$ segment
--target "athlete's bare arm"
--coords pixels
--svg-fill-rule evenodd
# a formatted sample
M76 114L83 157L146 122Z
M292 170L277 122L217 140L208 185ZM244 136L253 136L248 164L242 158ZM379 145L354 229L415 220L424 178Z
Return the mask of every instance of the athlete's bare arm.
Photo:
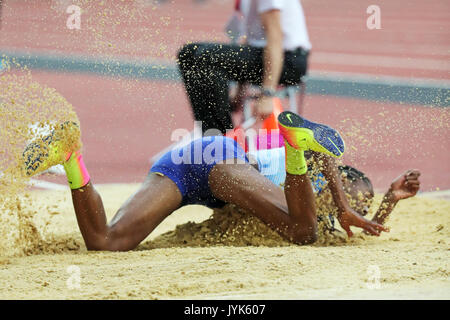
M407 171L395 179L391 184L390 188L385 194L379 208L374 216L371 220L377 223L383 225L392 211L400 200L405 199L412 197L416 195L420 187L420 183L419 179L420 173L418 170L412 169Z

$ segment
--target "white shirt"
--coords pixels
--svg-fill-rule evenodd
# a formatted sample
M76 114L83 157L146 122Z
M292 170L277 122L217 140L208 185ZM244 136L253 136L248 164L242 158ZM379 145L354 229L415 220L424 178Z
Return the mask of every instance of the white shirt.
M248 153L257 161L258 167L259 172L264 176L274 183L275 185L280 186L284 184L286 178L285 159L285 150L283 146L282 148L262 149Z
M277 9L281 11L281 24L283 35L283 46L284 50L292 50L301 47L306 50L310 50L311 48L304 15L300 0L241 0L240 10L244 18L244 26L248 44L257 47L265 47L266 43L265 35L260 18L260 14L270 10Z
M263 149L255 151L249 153L257 162L259 172L273 183L278 186L284 187L284 183L286 178L285 159L285 148L281 146L281 148ZM322 172L314 173L313 172L311 184L312 183L313 190L315 193L319 193L323 190L327 183Z

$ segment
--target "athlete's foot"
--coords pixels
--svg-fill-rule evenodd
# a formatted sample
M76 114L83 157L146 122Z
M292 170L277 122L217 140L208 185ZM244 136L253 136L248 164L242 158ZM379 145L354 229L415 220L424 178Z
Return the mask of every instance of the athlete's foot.
M342 156L345 148L343 140L338 132L332 128L324 125L311 122L294 113L289 111L284 111L278 117L279 127L280 131L287 143L288 143L293 147L304 151L309 150L325 153L326 154L338 158Z
M36 139L27 145L23 153L23 158L25 166L25 171L28 176L33 176L46 170L58 164L62 164L69 159L72 153L81 148L80 131L79 125L76 123L71 121L67 121L57 126L49 135L47 135Z

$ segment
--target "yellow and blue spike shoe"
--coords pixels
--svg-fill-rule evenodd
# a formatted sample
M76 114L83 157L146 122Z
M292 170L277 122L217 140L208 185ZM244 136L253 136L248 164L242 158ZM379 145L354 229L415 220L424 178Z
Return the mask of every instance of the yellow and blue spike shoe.
M25 166L25 172L27 176L34 176L58 164L61 164L68 160L73 151L75 151L81 148L80 131L78 123L67 121L59 125L49 134L41 138L37 138L26 146L22 155Z
M317 151L331 156L339 159L344 153L345 145L343 140L338 132L332 128L324 125L311 122L294 113L289 111L285 111L278 116L279 128L281 133L287 142L293 147L297 149Z

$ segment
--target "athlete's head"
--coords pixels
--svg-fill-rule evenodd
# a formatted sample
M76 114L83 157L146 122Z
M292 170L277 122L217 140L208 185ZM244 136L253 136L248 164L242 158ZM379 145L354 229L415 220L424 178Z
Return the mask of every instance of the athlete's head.
M350 203L353 209L363 216L367 214L370 206L372 203L374 195L374 192L372 184L368 177L360 171L350 166L339 166L339 170L343 173L343 185L346 192L351 196Z

